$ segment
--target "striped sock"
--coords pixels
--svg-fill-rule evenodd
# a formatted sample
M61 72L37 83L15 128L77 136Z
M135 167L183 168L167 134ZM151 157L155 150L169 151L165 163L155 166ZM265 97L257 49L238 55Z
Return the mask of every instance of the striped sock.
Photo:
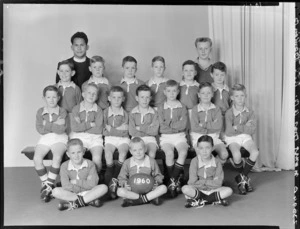
M248 158L246 159L245 160L245 166L242 172L243 172L243 173L246 177L255 164L255 161L253 161Z
M48 176L47 183L53 186L54 186L54 184L59 173L59 170L61 169L57 168L51 167L49 171Z
M203 198L207 197L207 195L198 190L195 190L195 192L196 192L194 197L192 198L198 200L200 199L204 199Z
M106 172L105 173L104 178L105 180L104 182L107 186L111 180L113 176L114 171L114 167L115 167L113 163L111 164L107 164Z
M87 206L87 205L84 200L82 196L78 195L76 196L78 197L77 200L74 201L74 202L77 206L78 207L82 207Z
M184 165L180 164L177 162L176 161L172 175L173 178L178 179L179 175L183 170L184 169Z
M219 192L214 192L212 193L206 197L204 198L208 203L212 203L218 201L222 200L221 199L220 194Z
M169 177L171 177L173 172L174 164L170 166L166 165L167 169L167 173Z
M144 195L140 194L138 199L132 200L134 206L135 205L139 205L144 204L149 202L148 197L147 199L146 195Z
M48 179L48 176L46 168L44 167L43 169L37 170L36 168L36 171L41 181L44 182Z
M243 170L243 163L241 160L241 162L237 164L234 162L234 164L238 172L241 173Z

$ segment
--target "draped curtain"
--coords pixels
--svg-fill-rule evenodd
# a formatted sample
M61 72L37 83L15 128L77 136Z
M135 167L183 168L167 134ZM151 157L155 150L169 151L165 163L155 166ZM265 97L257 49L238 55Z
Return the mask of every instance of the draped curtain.
M294 136L295 72L295 3L280 3L279 6L209 6L209 26L210 36L213 41L213 46L212 57L213 61L221 61L225 63L228 69L227 83L229 87L236 83L241 83L245 85L247 92L247 98L246 103L255 111L258 125L256 133L253 137L259 148L260 154L255 167L256 171L277 170L281 169L290 170L294 170Z

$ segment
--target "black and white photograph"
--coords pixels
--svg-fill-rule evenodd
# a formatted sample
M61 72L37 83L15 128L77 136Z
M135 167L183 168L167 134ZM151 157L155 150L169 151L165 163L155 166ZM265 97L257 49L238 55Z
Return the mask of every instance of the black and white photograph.
M274 226L281 229L294 229L298 224L298 188L295 184L298 174L299 139L297 118L299 101L296 91L298 50L297 43L299 39L296 26L299 22L295 11L296 3L285 2L196 5L158 4L154 5L77 3L62 4L26 3L3 3L3 57L0 75L3 86L3 175L3 226L174 226Z

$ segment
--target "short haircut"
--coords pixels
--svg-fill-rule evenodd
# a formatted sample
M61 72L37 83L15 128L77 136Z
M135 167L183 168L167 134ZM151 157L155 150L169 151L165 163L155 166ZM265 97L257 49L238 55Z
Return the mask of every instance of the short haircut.
M165 67L165 59L161 56L155 56L152 60L152 67L154 63L154 62L159 61L163 63Z
M227 72L227 68L225 64L222 62L217 62L213 64L211 68L211 73L213 73L215 69L217 69L221 71L226 73Z
M124 91L122 87L118 86L112 86L109 92L109 94L113 93L114 92L122 92L124 96Z
M196 65L194 61L190 60L186 60L182 65L182 69L183 69L185 65L193 65L195 70L196 70Z
M58 63L58 69L57 67L58 71L60 67L62 65L68 65L72 71L74 70L74 66L73 62L72 62L69 60L64 60Z
M85 92L86 91L88 87L92 86L92 87L96 88L98 94L99 87L98 89L98 86L94 83L87 83L89 84L84 84L82 88L82 92Z
M138 143L142 143L144 146L145 148L145 143L142 138L138 137L135 137L131 139L129 146L131 149L132 145L133 144Z
M84 148L82 140L81 140L78 138L72 138L74 139L70 139L67 143L67 149L68 151L70 147L75 145L79 145L83 148L82 149Z
M94 56L90 58L90 65L96 62L100 62L103 63L104 66L105 62L105 61L103 57L99 56Z
M88 42L88 38L87 35L83 32L76 32L71 38L71 43L73 44L75 38L80 38L84 40L87 46Z
M201 42L209 42L211 47L212 47L212 40L208 37L198 37L200 38L196 38L195 43L195 47L197 47L197 44Z
M140 85L136 90L136 94L138 97L138 93L141 91L149 91L151 96L151 89L148 85L142 84L144 85Z
M197 143L197 147L199 143L203 142L207 142L211 143L212 148L214 146L213 142L213 138L211 136L207 135L203 135L198 139Z
M178 89L179 87L179 85L177 81L171 79L171 80L166 81L166 85L165 88L170 87L175 87L175 85Z
M234 85L233 85L230 91L230 95L233 95L233 92L236 91L244 91L242 92L246 93L246 89L244 85L242 84L236 84Z
M123 58L122 63L122 67L124 67L125 63L128 62L132 62L136 63L137 66L137 61L134 57L130 56L127 56Z
M201 82L199 86L199 92L202 88L206 87L210 87L212 92L213 92L213 87L211 83L207 82Z
M57 87L53 85L50 85L46 87L43 89L43 96L45 97L46 96L46 92L48 91L52 91L56 92L59 97L60 95L60 94Z

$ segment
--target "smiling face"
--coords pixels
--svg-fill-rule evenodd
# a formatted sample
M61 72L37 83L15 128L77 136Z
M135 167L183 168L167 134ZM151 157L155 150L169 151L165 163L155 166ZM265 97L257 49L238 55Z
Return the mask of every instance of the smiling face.
M145 156L146 148L144 143L142 142L137 142L135 143L130 143L130 152L134 158L134 159L139 160L143 160Z
M161 61L155 61L152 65L152 72L153 70L154 77L161 78L159 77L163 77L163 74L165 70L165 66L163 62Z
M49 108L54 108L56 107L58 102L60 98L57 92L55 91L46 91L44 98L44 99L46 103Z
M196 151L197 155L199 155L200 156L202 160L209 160L211 158L212 154L213 147L210 142L203 141L199 143L197 143Z
M109 100L112 107L119 108L121 107L122 103L124 100L125 99L124 94L125 93L117 91L115 92L110 92L110 96L109 94L108 99Z
M210 43L211 42L198 42L197 45L196 49L199 57L200 58L204 60L208 59L212 49Z
M81 59L85 57L86 55L86 53L89 47L86 43L84 39L82 38L76 38L73 40L73 44L72 44L71 48L73 52L75 57Z
M97 62L99 61L92 63L91 64L89 67L90 70L93 76L97 78L101 78L103 76L104 70L104 64L101 62Z
M73 165L81 165L83 161L84 150L82 146L80 145L73 145L69 146L69 147L67 151L67 155L70 159Z
M212 74L211 72L211 76L213 79L215 84L216 83L218 85L224 84L224 82L226 74L225 72L218 69L214 69L213 72Z
M125 62L123 68L123 72L124 78L128 78L130 79L135 77L135 74L137 70L137 67L135 62L131 62L127 61L129 62Z
M68 64L62 64L57 71L57 72L59 76L61 81L64 82L69 82L71 81L71 77L74 76L75 72L76 71L72 70Z
M164 93L167 98L167 100L172 101L176 100L177 96L179 92L178 86L167 86L166 88L165 86Z
M183 74L184 80L192 81L197 73L195 69L195 66L193 65L184 65L183 68Z
M87 87L83 93L82 94L82 95L84 99L84 101L89 102L87 103L93 104L97 99L98 93L97 95L98 91L97 88L93 86L87 86Z
M198 93L201 102L205 104L209 104L210 103L213 96L213 92L211 87L202 87L199 92L199 95Z
M136 95L136 100L138 103L140 107L144 108L148 108L149 106L149 105L151 98L151 92L149 91L139 91L137 97Z

